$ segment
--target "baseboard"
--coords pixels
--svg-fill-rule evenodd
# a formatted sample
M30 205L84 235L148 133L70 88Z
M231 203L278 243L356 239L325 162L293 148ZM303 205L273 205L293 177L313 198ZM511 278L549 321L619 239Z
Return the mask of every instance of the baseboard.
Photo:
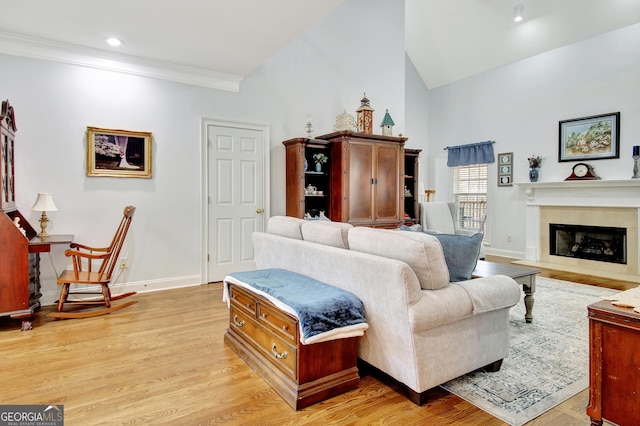
M510 250L497 249L493 248L485 247L485 255L491 255L503 257L507 258L522 259L525 257L523 252L514 251Z
M165 290L186 287L201 285L200 275L190 275L192 276L175 277L162 279L123 283L117 283L111 287L113 295L115 295L131 291L140 293ZM54 291L50 291L42 292L42 296L40 302L42 306L54 305L59 298L59 287ZM99 286L86 286L86 289L90 291L96 290L100 290Z

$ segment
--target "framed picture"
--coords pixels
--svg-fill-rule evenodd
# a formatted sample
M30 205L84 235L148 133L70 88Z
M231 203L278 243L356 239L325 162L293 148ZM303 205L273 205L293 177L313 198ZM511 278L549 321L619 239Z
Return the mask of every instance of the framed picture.
M87 176L131 177L152 178L152 133L144 132L87 127Z
M513 186L513 153L512 152L508 153L504 153L498 154L498 186Z
M559 121L559 162L619 158L619 131L620 112L606 114L561 121Z

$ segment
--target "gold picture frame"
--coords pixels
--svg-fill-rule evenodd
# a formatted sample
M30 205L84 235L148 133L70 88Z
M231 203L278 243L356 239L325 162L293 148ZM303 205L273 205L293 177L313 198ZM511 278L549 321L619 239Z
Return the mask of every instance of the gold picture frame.
M87 153L87 167L86 172L87 176L152 178L152 133L146 132L87 127L86 137Z

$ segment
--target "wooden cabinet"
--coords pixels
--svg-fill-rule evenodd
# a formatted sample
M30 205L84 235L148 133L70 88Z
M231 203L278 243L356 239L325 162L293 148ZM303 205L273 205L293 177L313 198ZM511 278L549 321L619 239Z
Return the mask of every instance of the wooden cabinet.
M357 225L394 228L404 223L404 214L407 207L404 188L407 182L415 187L409 201L410 215L416 221L418 216L416 195L417 189L417 157L420 150L411 150L411 160L405 160L404 145L406 138L340 131L320 136L315 139L295 138L283 142L286 149L286 215L301 218L308 214L316 216L323 212L331 221L346 222ZM313 154L323 153L329 157L321 172L316 172ZM405 176L405 161L411 161L411 176Z
M264 298L236 285L230 285L230 313L229 326L224 338L225 343L235 352L269 384L291 407L297 410L353 389L359 387L359 377L357 367L357 337L334 340L306 345L300 344L298 319L279 309Z
M13 107L6 101L2 101L0 134L1 161L0 198L0 316L9 316L23 320L22 325L22 330L31 329L33 312L40 307L39 256L32 248L29 243L30 239L36 236L36 232L16 208L15 203L15 162L14 147L16 127ZM23 234L13 221L15 220L26 233Z
M322 211L328 217L331 206L331 164L330 145L327 141L314 139L300 138L295 138L283 142L286 150L286 215L302 218L308 213L312 216L318 216ZM313 155L323 153L329 157L328 163L322 164L322 171L316 171ZM311 187L315 188L314 192L307 190Z
M405 138L340 131L317 137L331 143L331 192L330 215L332 220L358 225L382 227L398 227L402 222L404 214L404 148Z
M590 346L590 371L589 404L586 411L591 420L591 425L602 425L604 420L623 426L630 425L637 425L640 420L640 315L629 308L616 307L605 300L588 306Z
M404 152L404 223L407 225L411 225L420 223L419 206L419 157L422 150L416 149L411 149L405 148Z
M0 316L9 316L13 318L22 319L22 330L32 329L32 314L40 307L39 254L30 249L29 240L37 234L20 213L15 210L8 212L0 212ZM12 221L19 217L21 226L27 233L26 237L18 229Z

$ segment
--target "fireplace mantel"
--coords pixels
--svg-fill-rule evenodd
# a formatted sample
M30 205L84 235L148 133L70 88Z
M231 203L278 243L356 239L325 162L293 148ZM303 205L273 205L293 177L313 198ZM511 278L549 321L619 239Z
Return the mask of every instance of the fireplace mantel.
M600 180L531 182L513 183L518 187L523 189L526 195L525 215L524 219L526 232L524 264L532 264L570 271L581 271L590 270L591 274L633 281L640 281L640 261L638 256L640 244L640 179L628 179L624 180ZM617 223L624 223L628 233L627 264L625 268L596 262L592 265L585 260L561 258L549 255L549 233L548 229L550 221L554 223L584 224L598 226L623 226Z
M595 180L573 181L527 182L514 183L514 185L524 189L528 200L528 204L561 205L590 205L640 206L640 179L627 179L625 180ZM615 203L607 199L613 196L619 199ZM553 194L560 195L560 199L556 200ZM567 199L566 194L572 194ZM579 198L579 201L574 198Z

